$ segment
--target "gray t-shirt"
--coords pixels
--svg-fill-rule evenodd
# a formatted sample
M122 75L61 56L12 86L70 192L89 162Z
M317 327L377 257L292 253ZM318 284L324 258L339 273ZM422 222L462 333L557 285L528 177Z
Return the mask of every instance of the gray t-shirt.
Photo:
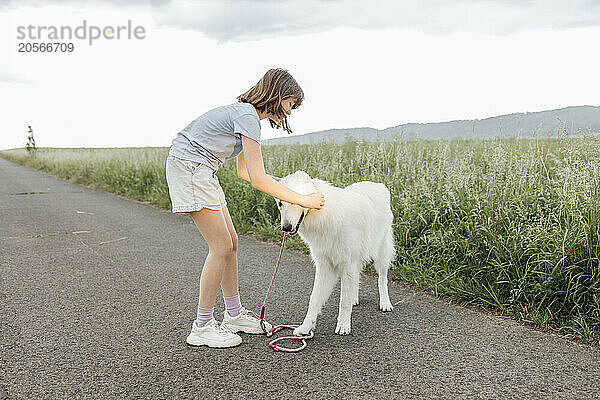
M252 104L239 102L228 105L218 107L207 112L195 119L186 127L178 133L170 148L169 155L179 158L198 162L209 167L216 172L221 164L230 159L239 155L242 150L241 134L260 143L261 129L260 122L257 112Z

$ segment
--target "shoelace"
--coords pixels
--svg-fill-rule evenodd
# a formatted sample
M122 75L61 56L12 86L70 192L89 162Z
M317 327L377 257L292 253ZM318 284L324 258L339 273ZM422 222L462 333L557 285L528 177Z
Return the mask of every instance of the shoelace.
M223 336L228 336L234 333L225 327L219 324L218 333Z
M242 307L242 308L238 315L242 315L250 318L254 318L257 320L259 320L258 314L254 313L253 311L249 310L244 307ZM227 312L227 311L225 311L223 312L223 316L224 318ZM236 317L232 317L230 318L234 318Z
M256 319L258 322L259 318L253 316L257 314L250 310L246 310L243 306L242 309L238 315L246 316L247 317ZM235 332L233 332L221 324L219 327L219 333L223 335L230 334L235 334ZM227 311L226 310L223 314L225 317L225 313L227 313ZM254 315L252 315L250 314L254 314ZM225 333L222 332L225 331Z
M243 308L240 314L242 314L248 317L256 319L258 321L259 319L257 314L250 310Z

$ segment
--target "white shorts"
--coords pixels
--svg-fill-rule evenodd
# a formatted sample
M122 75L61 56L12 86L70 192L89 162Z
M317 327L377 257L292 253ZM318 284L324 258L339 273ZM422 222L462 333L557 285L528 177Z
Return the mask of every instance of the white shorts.
M207 166L198 162L177 158L172 156L168 156L166 162L166 178L169 190L173 213L180 213L198 211L204 208L215 210L221 210L223 206L227 205L224 193L221 187L214 171Z

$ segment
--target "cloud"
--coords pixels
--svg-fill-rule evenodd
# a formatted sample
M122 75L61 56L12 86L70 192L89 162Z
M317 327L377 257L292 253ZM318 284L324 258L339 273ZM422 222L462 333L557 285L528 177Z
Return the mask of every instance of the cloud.
M458 32L475 32L493 35L504 35L524 30L549 28L558 30L575 27L596 25L600 24L600 7L597 1L593 3L585 0L540 0L534 1L520 0L423 0L416 2L385 0L366 2L362 0L349 0L259 1L219 0L195 2L184 7L167 7L154 17L159 24L197 30L220 42L259 39L288 34L316 33L342 26L364 29L408 28L432 34L442 34Z
M525 30L540 29L552 29L557 30L600 25L600 3L596 0L476 0L423 0L416 2L389 0L375 0L368 2L364 0L200 0L196 1L184 0L95 0L92 4L143 6L153 5L155 23L160 27L173 27L188 30L195 30L219 42L256 40L284 35L297 35L322 32L344 26L362 29L407 28L436 35L459 32L474 32L491 35L505 35ZM44 5L53 4L90 6L90 2L81 0L21 0L10 3L14 7L31 4Z

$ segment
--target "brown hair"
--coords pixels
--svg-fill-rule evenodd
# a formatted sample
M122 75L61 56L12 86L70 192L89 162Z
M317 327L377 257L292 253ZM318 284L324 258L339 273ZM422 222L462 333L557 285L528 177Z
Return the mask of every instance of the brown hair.
M278 123L269 118L270 126L276 129L281 128L289 134L292 133L287 121L287 115L285 114L281 105L281 101L290 98L295 98L295 103L293 109L299 108L304 98L304 93L296 81L287 70L277 68L268 70L262 78L250 89L237 97L238 102L250 103L260 111L269 113L280 118L282 123Z

